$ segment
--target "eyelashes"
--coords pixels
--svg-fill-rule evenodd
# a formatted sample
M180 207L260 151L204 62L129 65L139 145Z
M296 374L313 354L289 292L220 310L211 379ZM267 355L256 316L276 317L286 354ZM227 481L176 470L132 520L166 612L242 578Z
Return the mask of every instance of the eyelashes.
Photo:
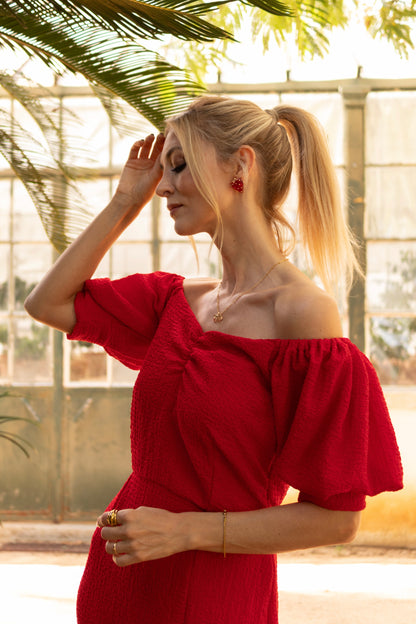
M186 162L183 162L183 163L171 169L171 171L177 174L184 170L184 169L186 166Z

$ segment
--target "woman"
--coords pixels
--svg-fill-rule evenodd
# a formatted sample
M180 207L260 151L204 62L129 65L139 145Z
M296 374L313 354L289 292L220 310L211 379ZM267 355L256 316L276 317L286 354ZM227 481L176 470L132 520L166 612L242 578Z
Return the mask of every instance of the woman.
M287 260L289 226L282 212L294 164L299 182L299 227L302 241L325 287L338 282L344 272L350 277L356 263L340 207L334 171L321 130L313 117L300 109L280 106L264 112L253 103L205 96L167 123L166 136L149 137L134 144L113 199L42 280L26 301L27 311L38 320L68 333L70 339L93 341L131 368L140 369L132 400L132 476L99 519L78 597L78 621L82 624L101 623L271 624L277 622L276 552L351 541L356 533L366 496L403 487L400 457L378 380L370 363L343 335L335 301ZM115 281L90 279L104 254L155 193L165 198L177 233L186 236L207 231L222 254L223 280L187 279L169 273L137 274ZM298 503L280 506L289 484L300 491Z

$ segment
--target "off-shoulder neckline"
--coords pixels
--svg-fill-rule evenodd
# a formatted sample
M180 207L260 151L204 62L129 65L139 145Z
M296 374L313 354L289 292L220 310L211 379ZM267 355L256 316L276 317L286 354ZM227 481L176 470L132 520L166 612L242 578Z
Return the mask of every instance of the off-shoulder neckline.
M349 343L351 342L349 338L341 336L328 338L252 338L228 333L215 330L204 330L197 318L189 302L186 297L184 289L184 276L177 275L179 283L179 291L183 301L184 307L188 313L200 335L207 336L220 337L233 340L275 345L280 344L310 344L324 342L340 342Z

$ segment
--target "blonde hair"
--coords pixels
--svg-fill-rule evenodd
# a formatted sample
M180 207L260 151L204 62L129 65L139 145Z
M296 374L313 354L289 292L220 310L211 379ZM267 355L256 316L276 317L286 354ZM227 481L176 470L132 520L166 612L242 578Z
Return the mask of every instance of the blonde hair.
M167 131L172 130L180 141L185 158L196 186L218 217L218 226L214 238L221 239L222 224L218 199L215 190L215 180L209 178L208 160L215 154L219 162L230 163L241 145L250 145L255 152L259 166L261 187L259 199L265 217L274 229L280 251L286 255L292 251L296 240L296 232L283 213L283 206L289 191L293 168L297 176L298 184L298 222L300 238L313 267L326 289L331 290L344 278L348 288L351 284L354 271L361 272L354 250L355 243L344 219L335 169L331 160L325 136L316 118L304 110L290 106L280 105L265 112L253 102L214 96L204 96L194 101L187 110L167 121Z

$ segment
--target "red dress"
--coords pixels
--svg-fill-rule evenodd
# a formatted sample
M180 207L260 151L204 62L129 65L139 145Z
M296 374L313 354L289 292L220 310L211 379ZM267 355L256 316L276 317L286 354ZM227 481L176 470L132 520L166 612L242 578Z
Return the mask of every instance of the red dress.
M376 373L364 355L346 338L305 340L253 339L233 336L216 331L203 332L184 295L181 276L164 273L146 275L134 275L115 281L105 279L89 280L76 299L77 324L69 338L97 343L127 366L141 371L134 387L131 414L132 474L107 509L135 508L141 505L158 507L174 511L241 511L280 505L290 484L300 491L300 500L337 510L363 510L366 496L402 488L402 468L394 434ZM78 623L85 624L277 624L276 555L223 555L202 551L191 551L119 569L105 551L98 529L94 535L78 598Z

